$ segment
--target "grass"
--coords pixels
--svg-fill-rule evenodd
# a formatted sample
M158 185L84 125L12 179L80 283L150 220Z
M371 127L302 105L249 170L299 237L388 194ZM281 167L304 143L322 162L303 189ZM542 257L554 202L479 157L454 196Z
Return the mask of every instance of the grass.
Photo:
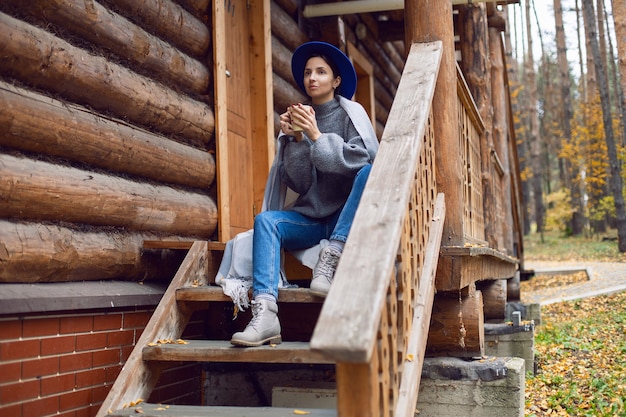
M542 326L538 327L535 337L536 356L539 361L539 373L535 376L529 375L526 380L526 404L525 415L538 417L549 416L599 416L603 417L626 416L626 291L616 294L596 297L575 301L553 304L542 307Z
M535 377L529 374L526 380L526 400L525 415L534 417L555 416L626 416L626 291L615 294L595 297L574 301L551 304L542 307L542 325L537 328L535 336L535 349L540 369ZM555 233L545 233L542 240L538 234L525 237L524 248L525 260L599 261L626 262L626 256L617 251L617 242L579 237L562 237ZM569 285L566 281L560 285Z
M620 253L618 249L617 240L603 240L603 238L616 239L616 233L612 232L602 236L590 237L564 237L562 233L550 231L552 232L545 232L542 237L539 233L532 233L524 237L524 259L542 261L546 260L555 261L580 261L584 260L597 261L626 262L626 254Z

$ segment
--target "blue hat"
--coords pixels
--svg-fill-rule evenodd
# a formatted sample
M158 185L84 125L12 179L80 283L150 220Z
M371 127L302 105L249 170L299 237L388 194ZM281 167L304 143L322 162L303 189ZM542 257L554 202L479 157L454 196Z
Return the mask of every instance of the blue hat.
M338 70L341 80L337 93L349 99L352 98L356 90L357 76L354 68L349 58L338 48L328 43L317 41L312 41L300 45L294 52L292 58L292 74L299 88L306 94L306 91L303 80L304 71L307 61L312 55L319 54L324 56L331 60Z

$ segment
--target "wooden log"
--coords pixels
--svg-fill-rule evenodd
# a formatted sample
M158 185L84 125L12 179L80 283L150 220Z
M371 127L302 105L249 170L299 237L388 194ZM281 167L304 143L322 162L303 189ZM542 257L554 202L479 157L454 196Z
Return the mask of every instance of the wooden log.
M118 10L132 20L141 22L151 32L173 44L179 49L188 53L193 56L204 57L208 54L212 36L211 32L205 23L197 19L178 4L169 0L107 0L115 5Z
M273 74L274 96L274 110L279 114L284 113L289 105L300 102L304 103L308 101L308 98L298 90L296 89L290 84L275 74Z
M0 62L0 71L6 76L14 77L27 84L46 89L55 94L60 94L81 104L86 104L95 109L112 113L139 125L148 126L167 134L177 135L192 140L210 141L214 130L214 119L212 110L209 106L165 87L161 84L133 72L102 57L95 56L62 40L43 30L27 24L0 12L0 54L4 57Z
M211 4L211 0L178 0L179 3L187 10L200 20L209 22L211 20L205 20L209 11Z
M280 7L275 7L274 1L271 10L271 22L272 34L278 38L286 47L293 51L301 44L309 41L309 38L302 32L293 18Z
M507 280L507 301L520 301L521 294L520 287L521 275L518 270L513 277Z
M297 17L298 11L299 11L298 6L298 0L272 0L272 11L274 11L275 7L279 7L285 12L289 15L293 17L294 21Z
M482 293L484 308L483 306L484 318L487 320L504 320L506 315L507 291L507 280L501 279L500 280L488 281L477 283L477 287Z
M151 233L130 232L103 230L83 231L49 224L14 222L0 219L0 283L15 282L25 283L120 279L125 280L142 280L169 279L174 275L184 255L183 251L142 251L142 242L147 239L157 239L158 235ZM175 236L169 236L169 239L180 239Z
M0 112L0 145L22 150L61 157L65 159L88 164L109 170L138 176L158 181L194 187L207 188L213 183L215 172L215 161L211 154L132 127L124 123L99 117L86 109L64 103L30 91L0 81L0 106L4 111Z
M479 357L484 355L484 321L482 295L480 291L476 291L464 297L441 293L437 294L434 303L428 337L427 356L433 356Z
M272 37L272 68L273 72L285 81L290 84L299 91L291 70L291 64L292 52L279 41L276 37Z
M176 190L170 187L150 185L79 169L55 165L50 163L0 154L0 194L3 200L0 206L0 217L30 220L48 220L95 225L124 227L133 230L156 231L179 235L207 237L214 233L217 223L217 210L215 202L209 196Z
M48 23L53 23L94 44L105 48L128 62L133 69L153 78L164 80L184 90L200 94L206 94L211 81L208 69L202 63L189 57L162 40L150 34L121 16L105 8L96 2L86 2L82 0L35 0L27 2L15 2L30 15L36 17L43 27Z

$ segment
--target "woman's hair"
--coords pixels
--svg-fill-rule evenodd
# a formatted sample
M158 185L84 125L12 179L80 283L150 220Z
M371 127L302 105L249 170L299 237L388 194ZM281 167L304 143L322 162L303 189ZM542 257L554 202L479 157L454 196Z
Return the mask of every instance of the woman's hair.
M307 59L307 61L314 57L318 57L324 60L329 66L333 74L333 78L341 77L340 71L333 61L325 55L320 53L312 53ZM335 95L338 90L339 89L335 89Z

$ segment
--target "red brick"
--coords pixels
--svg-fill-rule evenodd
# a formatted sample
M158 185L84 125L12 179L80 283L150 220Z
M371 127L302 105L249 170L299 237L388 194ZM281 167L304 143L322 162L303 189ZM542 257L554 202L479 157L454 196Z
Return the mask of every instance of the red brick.
M57 394L63 392L67 392L72 391L75 387L75 376L72 372L68 374L58 375L41 379L41 395L44 396Z
M24 338L35 338L43 336L57 335L59 331L59 318L39 318L35 319L24 319L23 324L22 334Z
M4 320L0 321L0 337L4 340L17 339L22 336L22 319L11 319L9 320Z
M0 383L4 383L12 381L19 381L21 374L21 362L16 362L8 363L0 363Z
M94 387L92 391L92 403L95 404L101 404L105 399L109 392L111 387L109 386L103 386L99 387Z
M125 362L128 358L133 350L135 346L123 346L121 349L121 358L122 362Z
M56 355L74 352L75 348L75 335L70 335L68 336L61 336L41 339L41 355L43 356Z
M76 411L75 417L92 417L96 415L99 410L100 406L101 405L91 405L91 406L77 410Z
M97 368L91 370L80 372L75 373L75 388L80 389L87 387L99 386L103 385L106 381L106 368Z
M49 397L45 398L41 398L36 400L24 402L22 405L22 414L24 417L29 416L43 416L54 415L58 412L59 406L59 401L58 397Z
M135 312L129 313L124 314L123 328L127 329L134 328L144 328L148 322L151 317L152 312Z
M72 409L87 407L91 404L92 394L92 389L84 389L60 395L59 398L60 403L59 410L62 411L66 411Z
M121 353L119 348L113 348L93 352L93 367L100 367L105 366L116 365L120 364L121 357Z
M61 318L60 323L60 334L67 334L84 333L89 332L93 330L93 316L70 316Z
M108 339L107 340L107 346L110 347L133 345L135 341L134 339L135 331L133 330L122 330L118 331L110 332L107 335Z
M22 379L28 379L45 376L46 375L52 375L58 373L59 369L59 361L58 357L47 357L49 358L44 358L32 360L26 360L22 362Z
M92 352L85 352L83 353L74 353L67 355L60 356L59 369L60 373L67 373L73 371L79 370L90 369L92 365Z
M0 416L22 416L22 405L20 404L16 404L4 406L0 400Z
M76 351L94 350L99 349L103 349L107 347L107 333L90 333L88 334L81 334L76 336Z
M106 315L94 316L94 323L93 327L94 331L111 330L121 329L123 326L123 318L122 314L104 314Z
M27 400L38 398L40 391L40 380L31 380L29 381L24 381L2 386L0 386L0 404L5 404L20 403Z
M40 340L31 339L29 340L24 340L4 342L0 342L0 361L7 361L37 357L40 355Z
M122 367L122 365L119 365L115 366L111 366L104 368L105 370L105 383L113 383L117 378L121 371Z

